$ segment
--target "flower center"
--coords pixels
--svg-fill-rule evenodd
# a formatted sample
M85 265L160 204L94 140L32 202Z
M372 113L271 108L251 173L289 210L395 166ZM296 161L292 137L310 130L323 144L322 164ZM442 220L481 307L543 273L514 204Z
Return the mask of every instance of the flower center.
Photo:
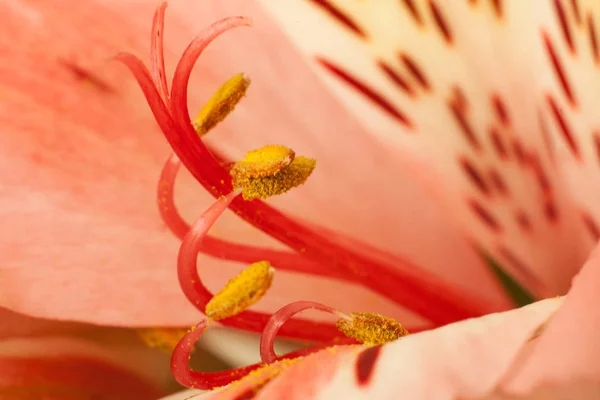
M243 73L235 75L222 85L192 121L188 113L187 85L195 62L209 43L231 28L251 25L249 18L239 17L225 18L204 29L188 46L177 65L169 93L164 64L162 34L166 3L160 3L155 14L151 34L151 73L135 55L122 53L115 57L133 72L160 127L174 152L163 168L158 188L158 202L161 215L173 233L182 240L177 261L177 271L181 288L190 302L210 318L224 325L257 332L264 331L261 349L262 359L268 362L283 358L293 358L317 350L314 348L278 357L271 351L275 334L322 343L357 343L354 339L370 344L386 342L404 335L408 332L394 320L375 314L359 313L343 314L330 307L312 302L291 303L272 315L246 309L265 295L273 277L272 263L277 269L324 276L363 286L421 315L435 326L500 310L502 306L490 303L471 294L448 286L444 281L407 261L337 232L333 236L325 227L313 227L286 215L260 200L283 193L305 182L316 166L316 160L299 156L286 146L270 145L247 153L245 158L233 165L206 144L201 138L224 120L246 94L250 81ZM173 352L171 368L180 383L188 387L207 388L219 386L240 378L261 365L250 366L231 371L208 373L191 371L187 364L190 352L196 341L208 327L209 321L203 320L180 340ZM234 243L208 236L208 230L228 207L246 221L289 247L288 252ZM181 163L218 200L190 226L178 213L173 200L174 181ZM229 283L219 294L213 295L204 285L198 271L197 256L201 252L227 260L253 264ZM341 317L337 325L292 318L294 314L308 307L332 313ZM339 330L353 338L346 339Z

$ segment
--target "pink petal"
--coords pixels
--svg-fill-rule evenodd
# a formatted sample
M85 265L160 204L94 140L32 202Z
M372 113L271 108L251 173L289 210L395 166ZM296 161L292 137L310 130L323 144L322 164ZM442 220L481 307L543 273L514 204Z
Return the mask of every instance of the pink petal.
M600 312L594 305L598 303L600 279L600 250L597 248L592 255L582 270L573 281L573 286L563 306L552 319L546 331L533 348L529 356L519 365L513 368L510 377L504 386L509 390L522 392L544 382L564 383L584 379L590 379L596 381L600 378L600 344L598 340L598 330L600 326Z
M12 172L3 178L1 212L10 229L1 231L2 272L0 305L35 316L125 325L188 325L199 319L196 311L187 303L178 286L175 271L177 242L164 228L155 209L154 191L161 164L169 152L133 80L123 68L106 60L122 49L144 56L147 52L153 4L136 2L89 2L65 6L25 0L2 5L5 27L11 31L11 39L0 42L0 49L6 62L1 65L3 102L0 112L4 131L0 144L2 165ZM182 0L170 4L166 40L177 51L167 51L167 72L178 54L199 27L225 15L247 14L254 18L257 30L232 34L213 46L203 60L190 98L194 111L228 74L245 69L254 79L254 87L245 104L213 136L219 147L236 155L266 142L284 142L298 151L319 158L319 171L309 184L277 202L307 218L398 252L425 267L444 271L450 281L467 287L469 280L481 282L472 290L499 299L501 294L475 254L436 205L416 184L418 178L405 171L385 147L374 141L329 94L262 11L250 1L214 2L198 4ZM273 309L288 301L310 298L347 310L363 308L408 318L396 306L365 290L337 282L281 274L264 306ZM241 267L202 257L203 272L211 288L218 288ZM204 208L201 188L183 177L180 207L191 220ZM230 223L233 218L216 227L214 234L275 245L244 224ZM381 194L363 196L365 187L386 188ZM356 153L363 162L357 170L348 171L348 161L357 166ZM339 194L360 199L355 202L339 201Z
M561 299L550 299L520 309L456 323L434 330L408 336L380 347L365 348L361 346L346 348L329 349L306 357L290 367L259 390L256 399L279 399L285 394L285 399L323 399L338 398L367 399L396 399L400 397L414 399L454 399L458 396L480 396L489 392L511 363L518 352L540 325L546 321L561 304ZM233 394L239 394L237 386L233 385L211 398L218 399L235 398Z
M580 208L569 194L570 186L561 168L556 168L540 116L555 132L557 121L547 119L546 91L557 86L557 77L544 45L542 30L559 42L561 56L564 46L555 3L565 9L570 23L574 26L572 2L561 0L538 3L416 0L388 2L343 2L328 0L272 2L263 0L262 4L282 21L282 26L308 56L320 77L380 143L394 148L407 165L426 177L425 190L452 211L464 235L493 254L510 273L539 295L565 293L570 279L581 266L593 243L582 218ZM585 23L575 27L580 66L572 60L573 71L568 71L584 89L576 93L578 103L593 113L597 102L590 94L598 91L588 82L596 80ZM585 175L586 195L577 189L578 202L592 203L599 186ZM584 18L593 10L591 5L579 1ZM572 134L585 136L589 130L576 125ZM593 141L585 142L585 154L594 152ZM598 173L595 154L592 169ZM586 123L579 115L580 125Z
M116 399L155 398L164 393L157 385L157 376L148 377L144 376L119 362L114 353L110 355L106 346L99 346L93 342L79 339L55 337L51 339L8 339L0 342L0 390L3 394L26 395L33 396L24 398L38 398L42 395L49 399L65 399L77 393L101 399ZM141 362L140 358L130 361ZM147 356L145 365L149 367Z
M164 388L171 383L167 355L145 346L133 332L122 329L93 327L89 325L48 321L26 317L2 310L2 331L0 337L0 398L17 398L72 399L78 398L119 399L155 398L165 393Z

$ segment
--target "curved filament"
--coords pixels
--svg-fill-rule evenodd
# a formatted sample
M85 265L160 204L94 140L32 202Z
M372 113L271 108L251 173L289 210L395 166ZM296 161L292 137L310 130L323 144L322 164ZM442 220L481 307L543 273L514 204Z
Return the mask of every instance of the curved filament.
M274 342L279 331L285 323L291 319L295 314L308 309L313 309L322 311L337 315L339 313L333 308L316 302L308 301L298 301L285 306L272 315L265 327L261 336L260 347L260 352L261 358L264 363L271 363L277 360L278 356L274 353Z
M201 311L204 312L207 304L215 296L204 285L197 271L197 255L208 230L236 196L238 192L233 192L221 198L206 211L202 215L191 227L182 242L178 257L178 274L180 286L189 301ZM343 336L334 325L303 320L296 320L288 323L281 331L282 336L324 342L334 338ZM236 315L220 320L222 324L251 331L259 332L263 330L270 316L264 312L244 311Z
M258 260L267 260L279 270L283 270L316 275L350 281L357 281L353 275L332 270L309 259L297 253L234 243L221 239L206 235L200 247L200 252L221 259L246 263L252 263ZM174 235L182 240L190 227L179 213L174 202L174 185L178 171L182 164L173 152L165 163L160 175L157 196L158 207L163 220Z
M177 382L186 387L207 390L226 385L232 382L242 378L252 371L265 366L264 362L224 371L214 372L199 372L190 369L188 363L192 349L197 341L207 328L207 320L201 322L192 330L185 335L174 348L171 358L171 371ZM351 339L347 338L341 338L334 342L299 350L277 358L275 361L287 359L291 359L305 356L324 349L333 345L344 345L356 343Z

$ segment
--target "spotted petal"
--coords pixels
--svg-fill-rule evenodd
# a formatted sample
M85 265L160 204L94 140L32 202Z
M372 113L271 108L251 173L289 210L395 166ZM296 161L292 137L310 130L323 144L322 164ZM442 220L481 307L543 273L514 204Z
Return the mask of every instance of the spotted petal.
M306 54L318 74L377 141L396 148L407 165L428 176L425 189L451 210L466 236L495 256L508 272L539 295L563 293L590 250L594 239L587 231L586 224L595 228L591 218L597 185L589 178L595 175L579 173L582 167L598 172L595 142L589 136L592 111L596 103L594 95L596 45L595 28L597 7L590 2L561 0L532 2L510 1L419 0L350 2L341 0L300 0L281 2L263 0L262 4L282 21L282 26ZM578 152L584 159L566 180L563 162L554 162L551 135L558 136L562 148L576 158ZM580 182L576 201L571 194L573 180ZM577 50L568 55L570 41ZM575 115L562 115L572 110Z
M0 89L2 94L0 150L4 176L1 186L1 215L7 227L0 235L4 260L0 268L0 305L31 315L123 325L190 325L199 316L180 293L174 268L177 242L159 220L154 198L157 175L169 152L136 86L125 70L107 59L124 48L142 56L147 53L147 40L153 4L133 1L97 1L70 5L24 0L0 4L3 26L12 33L0 39L2 55ZM468 287L468 278L481 283L473 290L496 299L503 297L469 245L449 222L448 216L414 183L422 178L403 169L386 147L372 140L319 81L274 24L253 1L193 2L181 0L172 2L167 27L167 71L172 70L176 56L202 24L208 24L225 15L246 14L254 18L256 28L244 34L233 34L209 50L192 85L191 103L194 113L227 76L242 69L255 79L248 99L210 140L232 157L266 142L282 142L319 159L319 169L310 183L283 200L280 205L331 229L361 237L388 250L398 246L398 252L426 268L449 271L448 281ZM345 309L365 307L391 315L402 315L396 306L360 288L340 282L280 275L265 306L275 308L288 301L308 297ZM204 207L201 189L184 177L178 187L180 208L187 218L194 219ZM210 287L219 288L241 266L228 264L206 257L201 259L202 272ZM276 246L274 242L230 218L215 229L213 234ZM372 195L364 196L364 188L372 188Z

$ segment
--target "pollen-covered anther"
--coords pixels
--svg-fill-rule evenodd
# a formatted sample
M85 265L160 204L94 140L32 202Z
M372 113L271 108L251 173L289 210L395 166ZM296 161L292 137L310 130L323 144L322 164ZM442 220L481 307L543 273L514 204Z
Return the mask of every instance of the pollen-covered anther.
M188 330L184 328L141 328L136 331L141 340L149 347L158 349L166 353L171 354L171 353L179 341L184 337Z
M278 145L268 145L259 149L248 152L243 160L236 163L230 171L234 188L242 190L243 199L248 200L260 198L264 199L287 192L291 189L304 183L316 166L316 160L301 156L295 157L294 151L284 146Z
M379 314L362 312L351 313L347 318L342 318L337 321L336 325L339 330L347 336L353 338L362 343L368 345L377 345L393 341L410 333L396 320Z
M194 128L198 135L202 136L207 133L230 114L245 95L248 88L251 82L249 78L243 74L241 73L235 75L225 82L213 95L203 107L197 116L192 122Z
M214 296L208 303L205 308L205 314L213 320L219 320L233 316L243 311L261 299L271 285L275 271L268 261L261 261L252 264L235 277L230 280L221 291Z

